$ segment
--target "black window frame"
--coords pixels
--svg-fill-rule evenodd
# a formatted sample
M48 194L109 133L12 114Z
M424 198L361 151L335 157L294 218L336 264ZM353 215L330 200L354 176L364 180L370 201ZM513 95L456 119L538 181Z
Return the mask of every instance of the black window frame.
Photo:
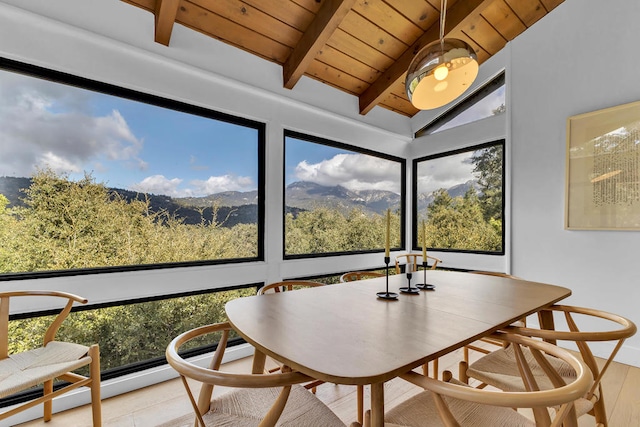
M401 168L400 205L400 223L401 227L400 234L400 247L390 247L390 251L399 250L405 247L406 221L406 171L407 159L360 147L334 141L320 137L306 134L291 130L285 129L283 137L283 155L282 218L282 255L284 260L316 258L347 255L352 255L384 252L384 244L381 240L381 249L376 249L306 254L286 254L286 228L286 199L285 195L286 185L286 141L287 137L293 138L313 143L321 144L335 148L352 151L356 153L369 155L387 160L399 162Z
M170 268L203 266L265 261L264 247L265 231L266 141L266 124L261 122L217 111L168 98L139 91L59 71L0 57L0 70L18 73L32 77L126 99L232 124L253 128L258 132L257 149L258 160L257 181L257 255L252 257L212 260L201 260L148 264L98 267L61 270L51 270L32 272L16 272L0 274L0 282L5 281L74 276L80 275L152 270Z
M503 137L492 141L474 145L467 146L459 149L443 152L414 159L412 164L412 249L415 251L422 249L418 242L419 235L418 230L418 164L421 162L463 153L470 152L498 145L502 145L502 221L501 238L502 242L500 251L490 251L459 249L441 248L428 247L427 250L432 251L454 253L477 254L499 256L505 256L506 236L506 230L507 226L505 213L506 201L506 141Z

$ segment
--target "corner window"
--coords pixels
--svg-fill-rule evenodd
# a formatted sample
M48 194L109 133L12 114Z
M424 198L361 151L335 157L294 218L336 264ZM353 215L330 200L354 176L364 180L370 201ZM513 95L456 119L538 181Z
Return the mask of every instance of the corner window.
M0 167L0 273L38 274L44 272L62 274L86 271L135 269L261 259L264 188L264 124L222 114L182 103L3 59L0 63Z
M285 131L284 210L284 258L349 253L377 252L385 249L386 212L390 211L390 247L394 250L403 246L405 161L399 158L289 131Z
M417 159L413 161L414 190L414 236L414 247L421 247L422 226L426 225L426 244L428 248L437 250L497 254L504 254L504 139L492 143Z

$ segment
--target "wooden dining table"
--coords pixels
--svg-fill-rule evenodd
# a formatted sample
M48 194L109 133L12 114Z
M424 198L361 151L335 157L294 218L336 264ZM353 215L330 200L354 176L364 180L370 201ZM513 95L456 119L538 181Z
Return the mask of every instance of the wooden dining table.
M516 279L459 272L429 270L426 274L427 282L436 286L434 291L422 291L416 295L400 293L399 288L407 285L406 275L389 275L389 291L399 293L398 300L384 300L377 297L377 292L386 290L385 277L340 284L236 299L226 303L227 318L239 334L256 348L253 373L263 373L265 354L313 378L337 384L371 385L371 422L374 427L384 426L384 382L459 348L571 295L571 291L564 287ZM423 272L414 273L412 285L422 282Z

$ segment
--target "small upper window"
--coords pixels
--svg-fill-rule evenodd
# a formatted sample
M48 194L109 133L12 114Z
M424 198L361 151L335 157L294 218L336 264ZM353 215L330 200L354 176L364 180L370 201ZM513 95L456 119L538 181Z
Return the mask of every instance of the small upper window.
M492 116L504 113L506 111L505 96L505 78L503 72L500 75L471 95L461 103L417 132L416 137L432 134L486 118Z

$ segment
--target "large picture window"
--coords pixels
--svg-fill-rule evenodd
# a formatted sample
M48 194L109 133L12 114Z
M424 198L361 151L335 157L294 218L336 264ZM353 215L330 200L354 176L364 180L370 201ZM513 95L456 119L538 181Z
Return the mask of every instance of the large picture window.
M293 132L287 131L285 135L284 210L284 230L285 234L284 255L286 259L304 256L360 252L372 252L385 250L386 213L390 212L390 247L397 249L404 245L404 202L405 163L402 159Z
M0 273L75 272L103 269L128 269L261 259L264 188L264 124L222 114L174 101L2 59L0 63L0 141Z
M504 140L496 142L413 160L414 191L414 248L422 247L423 230L426 226L426 247L436 250L504 254Z

